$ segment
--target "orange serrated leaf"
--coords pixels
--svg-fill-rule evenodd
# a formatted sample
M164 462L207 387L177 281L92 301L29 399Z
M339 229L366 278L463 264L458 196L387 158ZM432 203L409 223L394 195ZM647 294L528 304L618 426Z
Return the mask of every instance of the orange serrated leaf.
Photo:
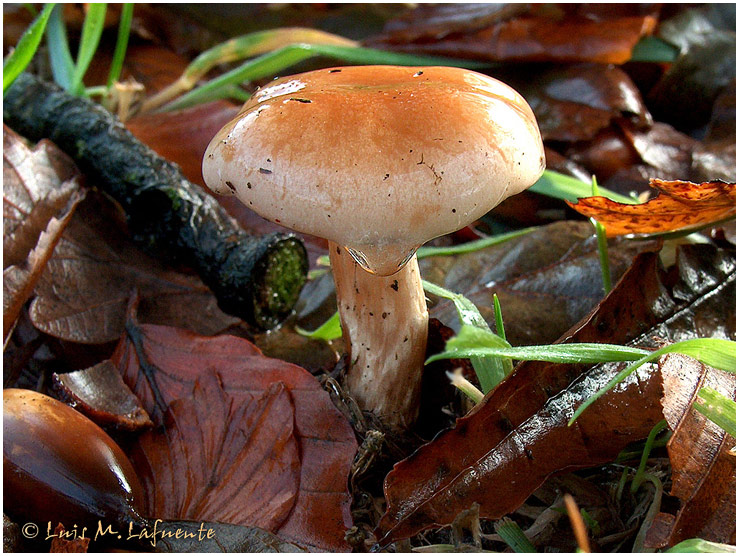
M719 180L697 184L685 181L665 181L652 178L649 185L659 191L659 195L643 204L631 205L619 203L603 197L590 197L579 199L577 203L567 203L575 210L584 215L595 219L605 226L608 236L632 234L662 233L702 227L731 217L736 214L736 184L729 184Z

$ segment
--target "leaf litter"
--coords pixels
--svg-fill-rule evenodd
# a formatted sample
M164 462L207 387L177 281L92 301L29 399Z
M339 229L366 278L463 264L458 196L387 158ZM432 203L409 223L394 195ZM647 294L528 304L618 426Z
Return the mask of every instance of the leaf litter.
M671 104L674 92L668 85L661 88L668 93L659 96L645 94L654 83L656 63L646 69L638 64L626 64L618 67L586 64L576 66L561 66L553 68L549 83L555 87L554 93L539 89L540 85L533 84L526 96L532 98L538 94L551 107L536 113L546 130L552 134L548 140L547 161L559 160L559 167L587 179L590 173L596 173L601 183L607 187L627 194L631 191L642 192L650 178L657 176L664 180L689 179L696 182L709 181L718 178L735 182L735 89L733 95L729 86L714 103L714 119L703 143L694 139L702 134L689 127L696 125L696 121L685 123L679 114L675 114ZM626 61L639 37L658 16L659 10L654 8L615 7L611 5L606 14L598 6L572 7L553 6L531 8L511 6L500 11L497 6L459 7L445 13L443 7L421 7L405 18L406 24L399 20L388 25L380 43L395 33L395 40L407 43L396 47L414 52L436 47L448 48L451 43L456 53L464 52L476 57L482 48L490 48L490 36L486 34L491 29L505 30L500 36L503 40L516 34L512 31L525 30L532 39L537 37L536 26L549 17L554 17L578 30L597 29L596 39L587 33L569 33L569 41L574 37L584 40L580 44L580 51L589 61L605 52L607 56ZM637 284L635 297L626 296L623 307L616 307L616 319L597 319L594 323L600 334L608 336L625 323L637 323L641 314L638 306L646 300L653 302L651 309L665 316L666 320L653 335L661 341L682 339L685 327L692 327L700 335L714 335L732 338L735 318L735 297L731 297L732 271L731 258L721 251L697 247L693 249L682 249L677 256L678 264L663 270L655 270L656 280L650 273L653 267L645 267L642 259L637 259L634 267L646 273L645 284ZM208 524L219 528L217 537L224 539L224 543L207 546L217 549L229 548L244 551L298 549L265 531L224 524ZM550 334L553 341L601 300L603 293L598 293L599 281L593 272L594 280L588 279L584 289L574 288L569 308L576 306L564 319L559 318L550 331L539 321L535 334ZM172 33L169 25L164 25L167 31L161 40L165 46L157 45L154 50L146 44L132 50L132 68L142 82L165 74L171 50L166 44L171 38ZM589 512L594 511L593 504L589 506L580 503L580 497L585 495L582 489L573 492L573 483L568 479L580 479L576 473L548 479L534 494L532 501L542 501L550 514L558 512L556 489L567 489L574 494L579 504ZM545 286L537 310L527 311L525 302L511 309L507 303L503 303L507 332L518 326L525 332L528 319L536 324L538 315L549 310L546 301L547 295L553 294L556 300L556 292L547 290ZM459 283L468 283L465 294L479 289L480 297L475 300L484 312L490 306L492 291L486 289L491 280L475 282L475 277L466 277L462 266L451 264L449 288L454 290L455 275L460 274ZM191 328L202 333L211 333L192 326L188 319L183 318L162 322L156 321L156 315L162 313L170 302L163 302L158 309L152 310L150 316L145 316L147 300L146 295L139 314L143 321ZM553 48L563 35L567 25L560 25L556 32L537 36L545 38L526 56L541 50L541 43L548 49L546 56L568 55L566 51ZM634 90L634 83L647 97L646 105L656 113L659 104L659 118L664 119L684 133L662 123L650 124L649 115L636 108L646 104L638 96L618 97L621 93ZM178 32L188 29L179 39L176 49L192 49L191 39L194 30L203 29L186 18L176 18ZM733 222L709 232L715 243L732 249ZM301 363L301 352L312 352L315 346L307 345L284 349L278 347L269 350L281 355L288 354L291 360ZM521 72L524 81L534 82L531 75L538 76L541 69L552 68L544 64L517 64L516 69ZM614 273L615 279L627 269L640 247L634 247L632 255L630 245L624 252L623 263L619 262ZM568 94L569 88L579 80L584 81L588 92L599 91L595 96L583 95L581 100ZM125 322L125 305L131 293L127 292L118 302L118 327L111 339L117 338L122 331L120 323ZM549 263L563 270L567 269L575 280L582 268L573 258L566 262ZM385 452L381 464L374 464L361 482L368 489L372 473L381 474L389 461ZM661 531L662 542L671 535L676 518L674 513L668 516L658 514L667 525ZM525 503L514 515L530 518L546 514ZM366 510L367 502L362 496L368 493L359 491L354 502L355 516ZM663 38L670 40L681 35L662 21L659 30ZM188 380L185 388L177 392L180 400L187 401L197 380ZM568 542L561 533L565 528L559 527L560 534L549 535L550 542L541 548ZM194 179L198 179L196 164L192 163L193 154L189 152L171 155L190 159L189 167ZM529 223L529 204L524 209L514 208L513 216ZM690 79L699 74L688 63L678 67L684 76ZM168 77L161 79L160 85L165 85L184 68L185 62L179 61L178 69L169 71ZM609 518L593 513L600 525L618 522L618 516ZM692 300L687 306L667 317L674 308L676 300ZM264 225L250 215L245 213L240 220L248 225ZM320 365L330 362L328 356L323 364L320 357L308 367L316 373L321 372ZM537 290L527 290L521 300L537 301ZM542 234L541 243L546 248L550 239L556 243L556 234ZM702 114L714 97L701 94ZM270 337L262 345L272 344L276 346L282 343L278 334ZM611 244L612 256L621 257L621 243ZM547 271L531 268L530 272L541 275L541 285L546 283ZM596 469L593 473L597 478L591 482L581 478L581 483L592 486L602 480ZM309 242L313 255L322 253L322 244ZM154 408L154 419L159 419L169 410L172 400L166 400L164 412L156 416L158 410ZM616 30L619 25L618 33L610 35L609 41L604 41L602 32L606 29ZM195 545L179 545L172 543L169 550L193 549ZM535 210L548 211L553 214L551 206L537 202ZM583 241L587 242L586 236L592 233L590 228L583 224L581 232ZM700 283L700 292L696 298L694 288L685 285L694 281ZM594 50L582 49L582 45L593 44L593 39L601 42ZM456 324L448 309L443 317L447 324ZM270 21L285 14L283 10L269 14ZM602 83L618 83L618 91L610 90ZM557 219L573 216L558 208ZM343 538L343 530L335 526L332 535ZM690 515L690 498L685 503L684 517ZM654 288L656 282L670 295L664 295ZM656 347L660 342L650 343L655 338L644 338L646 344ZM381 503L382 495L377 495L369 506ZM420 17L425 9L431 10L433 17ZM663 15L679 10L671 8L662 8ZM641 18L642 27L638 29L629 22L637 22ZM329 8L321 16L331 16L333 12ZM150 141L164 143L169 140L158 138ZM209 371L203 381L214 379ZM711 482L713 470L708 475L705 482ZM689 121L695 114L684 113ZM67 282L59 287L67 287L75 283ZM673 504L663 510L676 510ZM515 284L517 279L508 277L510 283ZM571 126L572 122L580 122L582 126ZM635 333L634 329L628 329L626 335ZM591 277L590 271L586 271L582 276ZM576 299L584 291L583 301ZM641 295L645 290L650 290L650 295ZM721 303L711 302L717 298L722 299ZM230 373L214 375L229 377ZM171 300L179 296L164 296ZM704 65L712 65L710 58ZM710 33L699 39L710 38ZM562 549L573 549L570 544ZM672 260L668 254L663 260ZM193 142L188 141L186 147L190 147ZM662 74L667 65L662 64ZM258 9L254 17L260 17ZM632 104L624 104L629 98ZM332 481L340 481L335 475ZM625 534L622 529L616 535ZM154 407L149 399L149 408ZM583 267L590 268L590 262ZM187 336L191 333L180 331ZM300 423L297 415L296 426ZM237 206L232 212L240 210ZM479 264L484 268L484 261ZM594 528L592 534L597 535Z

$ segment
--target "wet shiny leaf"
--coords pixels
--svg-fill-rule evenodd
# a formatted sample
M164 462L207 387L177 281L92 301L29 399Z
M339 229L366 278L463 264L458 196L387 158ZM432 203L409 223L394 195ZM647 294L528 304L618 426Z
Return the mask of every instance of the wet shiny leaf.
M263 356L258 348L246 340L230 336L204 337L184 330L161 326L130 323L112 358L127 383L139 398L156 423L161 422L163 409L175 400L189 398L198 379L206 373L218 373L225 394L237 400L250 396L259 396L278 381L286 386L295 407L295 434L299 444L300 462L300 488L295 505L286 521L275 532L280 538L306 546L324 550L347 550L343 532L351 526L347 488L347 477L357 446L352 429L331 401L328 395L308 372L292 364Z
M495 519L517 508L548 476L557 472L596 465L611 460L630 441L645 437L662 415L661 403L662 384L654 365L643 367L617 388L604 395L569 428L566 424L576 407L608 382L621 367L615 363L590 367L530 362L521 364L468 415L458 420L455 428L442 434L396 466L384 481L388 509L376 530L382 544L410 536L425 528L451 522L454 516L473 502L479 502L481 516ZM678 258L678 276L668 278L660 271L657 254L640 254L615 288L584 321L562 338L562 342L606 342L654 348L658 342L704 336L734 336L732 317L721 315L727 305L729 314L735 305L735 262L732 254L701 246L700 254L688 247ZM701 272L705 280L695 281L695 272ZM715 318L709 322L700 317L711 313Z
M579 200L576 204L568 203L572 208L589 217L594 218L604 225L609 236L632 234L662 233L702 227L730 218L736 214L736 184L729 184L718 181L699 184L681 181L666 181L654 179L650 181L650 186L659 192L658 196L645 203L636 205L626 205L601 197L591 197Z
M152 422L138 400L123 382L119 373L108 359L88 369L61 374L54 373L52 379L59 396L100 426L131 431L141 430L152 426Z
M544 140L573 142L593 139L598 132L608 127L615 118L627 117L640 127L651 123L651 118L644 104L639 91L626 73L616 66L596 64L574 64L552 68L532 76L513 78L512 84L523 94L535 112Z

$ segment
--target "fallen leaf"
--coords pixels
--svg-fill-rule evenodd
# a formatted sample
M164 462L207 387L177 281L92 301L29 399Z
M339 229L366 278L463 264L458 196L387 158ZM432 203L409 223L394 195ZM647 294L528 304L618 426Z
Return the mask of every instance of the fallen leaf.
M419 7L388 23L384 33L366 42L370 46L420 54L428 54L493 61L515 61L588 62L622 64L630 59L633 48L641 37L652 33L657 23L656 14L630 6L623 10L602 10L592 5L533 5L525 10L512 10L506 7L482 17L473 10L458 14L456 6L426 5ZM468 12L473 14L466 26L464 17ZM445 28L451 19L452 24Z
M197 277L173 271L160 262L137 249L116 224L116 214L111 202L98 195L91 194L72 219L38 284L35 298L30 308L31 319L36 327L46 333L59 338L80 343L103 343L113 341L120 337L125 321L125 311L132 293L135 289L142 300L139 313L143 320L160 324L180 325L206 334L217 333L240 321L221 312L212 293Z
M138 431L153 426L150 418L130 389L123 382L119 373L108 359L90 368L62 374L54 373L52 377L53 384L61 399L85 415L100 426L129 431Z
M699 228L731 217L736 214L736 184L729 184L719 181L697 184L681 181L667 181L652 179L649 185L659 191L658 196L645 203L634 205L622 204L603 197L591 197L579 199L577 203L567 203L575 210L586 216L594 218L604 225L609 236L632 234L660 233Z
M111 359L156 423L161 419L161 409L175 400L189 397L197 380L207 372L216 372L220 376L224 392L238 400L248 395L259 396L275 382L285 383L295 406L295 435L298 441L301 461L300 488L295 505L285 523L275 533L288 541L321 550L345 551L349 547L344 540L344 533L351 525L347 479L357 445L352 429L313 376L296 365L264 357L256 346L246 340L226 335L211 337L200 336L189 331L163 326L131 323ZM156 395L151 385L156 385Z
M455 428L443 433L394 468L384 482L388 507L375 532L381 545L411 536L423 529L452 522L456 514L478 501L482 517L496 519L517 508L545 479L554 473L602 464L613 459L629 442L645 437L662 415L661 403L662 386L654 365L644 366L616 388L601 397L569 428L566 423L579 405L609 381L623 364L610 364L590 367L523 362L468 415L458 420ZM734 320L719 316L735 307L735 255L707 246L700 246L701 256L693 256L696 250L688 248L678 259L678 276L664 276L655 253L640 254L613 290L579 325L565 335L559 342L619 343L654 348L659 339L667 342L702 336L732 337ZM703 280L694 280L695 272L701 272Z
M161 420L162 427L140 436L129 454L147 495L148 515L160 518L212 521L277 530L289 514L296 500L300 477L300 460L298 444L294 434L294 407L284 383L275 382L259 396L243 395L235 397L223 391L218 374L207 371L196 381L189 396L171 402Z
M651 118L636 86L623 70L613 65L591 64L583 63L552 68L533 75L520 76L513 73L510 78L502 74L500 78L514 86L526 99L534 111L544 140L572 142L592 140L601 130L609 127L615 118L627 118L640 128L651 123Z
M494 326L493 293L497 294L502 307L507 337L512 345L546 344L554 341L590 311L604 296L597 244L592 225L586 222L565 221L544 226L530 233L498 245L471 253L452 257L429 257L418 262L424 279L465 296L475 303L490 326ZM658 242L640 243L620 240L608 246L613 282L617 281L640 251L659 249ZM452 302L442 300L429 308L430 315L458 330L458 320Z
M704 5L681 11L675 16L660 23L659 36L680 48L680 54L649 93L652 108L656 117L662 121L669 122L685 132L704 126L710 115L715 97L736 77L736 11L721 14L721 6Z
M216 101L180 111L149 114L136 117L126 122L126 126L135 137L150 147L161 156L177 164L182 170L187 179L194 183L204 186L202 175L202 161L205 150L214 135L239 112L239 105L226 101Z
M79 173L71 160L50 142L42 141L33 150L29 149L20 137L7 127L3 125L3 227L4 231L3 246L3 322L4 328L3 337L7 338L25 303L32 295L41 275L77 205L85 195L80 189Z
M682 501L677 513L659 513L656 527L648 532L647 539L652 548L663 548L691 538L701 538L709 541L736 544L736 456L729 451L736 446L735 438L692 408L701 388L710 387L732 399L736 398L735 378L726 373L709 368L686 356L671 354L660 359L660 369L664 384L664 414L669 426L674 432L667 446L672 468L672 488L670 494Z

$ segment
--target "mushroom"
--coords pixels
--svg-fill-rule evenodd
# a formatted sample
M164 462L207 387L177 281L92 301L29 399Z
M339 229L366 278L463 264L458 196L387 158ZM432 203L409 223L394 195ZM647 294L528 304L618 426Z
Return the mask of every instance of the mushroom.
M541 137L532 110L518 93L500 81L472 71L449 67L360 66L324 69L278 79L254 94L235 118L217 133L206 150L203 165L204 182L217 193L236 195L245 205L265 218L292 229L327 239L344 337L351 357L347 381L349 391L363 409L373 411L390 426L407 427L416 419L427 334L428 315L415 252L426 241L457 230L479 218L506 198L532 185L543 172L545 161Z

